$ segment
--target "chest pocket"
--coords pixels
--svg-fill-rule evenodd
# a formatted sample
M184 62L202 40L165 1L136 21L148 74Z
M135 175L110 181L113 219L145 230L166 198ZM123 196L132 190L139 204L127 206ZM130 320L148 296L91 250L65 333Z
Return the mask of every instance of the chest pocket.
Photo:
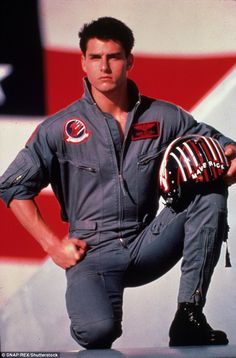
M78 159L74 158L72 159L65 156L61 157L63 156L58 155L58 160L61 166L67 167L75 170L77 169L82 172L90 174L95 174L99 171L99 167L97 163Z
M99 168L99 164L93 162L83 160L79 160L75 158L72 159L64 156L65 157L58 157L60 171L55 179L60 187L61 197L62 197L68 212L68 216L72 222L80 217L82 221L86 217L95 218L96 211L102 201L102 191L100 183Z
M59 164L60 168L60 174L62 189L65 196L69 201L69 205L74 211L81 210L81 207L87 205L91 205L99 199L101 200L100 195L100 187L99 164L91 161L76 159L78 158L69 158L65 156L63 157L58 157Z
M155 166L157 169L160 162L161 161L157 159L159 159L162 157L163 151L157 151L159 152L153 151L152 151L145 154L139 156L137 166L138 164L138 170L141 171L146 171L151 167Z

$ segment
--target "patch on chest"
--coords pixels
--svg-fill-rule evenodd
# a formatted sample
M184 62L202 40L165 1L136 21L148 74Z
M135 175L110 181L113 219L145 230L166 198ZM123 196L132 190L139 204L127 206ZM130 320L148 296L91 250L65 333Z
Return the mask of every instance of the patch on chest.
M139 140L151 138L156 138L160 136L160 122L156 121L152 121L154 122L137 123L132 126L131 139L132 140L134 141Z
M86 125L83 120L82 120L78 118L73 118L66 121L64 127L64 138L65 142L70 143L78 144L82 143L88 139L91 135L91 132L88 130Z

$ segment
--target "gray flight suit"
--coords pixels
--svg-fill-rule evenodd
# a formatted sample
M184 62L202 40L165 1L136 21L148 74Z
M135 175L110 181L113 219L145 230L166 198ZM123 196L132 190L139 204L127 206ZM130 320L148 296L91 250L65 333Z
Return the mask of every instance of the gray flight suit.
M222 241L227 238L227 189L222 182L195 187L186 194L175 207L165 207L160 214L156 216L160 195L158 183L158 170L164 150L173 139L188 134L199 134L214 137L223 145L235 143L207 124L196 122L191 115L177 106L170 103L141 96L135 84L129 80L129 94L132 106L128 114L125 136L122 143L116 121L109 114L101 112L92 98L88 82L85 78L85 92L82 98L40 124L25 146L0 179L0 196L8 206L12 199L32 199L49 183L60 204L62 219L69 222L69 235L87 241L88 250L84 259L66 271L67 281L66 304L71 323L71 333L78 343L87 348L108 348L121 333L123 291L125 287L143 285L161 276L174 266L179 259L183 256L178 302L204 302L211 277L219 256Z

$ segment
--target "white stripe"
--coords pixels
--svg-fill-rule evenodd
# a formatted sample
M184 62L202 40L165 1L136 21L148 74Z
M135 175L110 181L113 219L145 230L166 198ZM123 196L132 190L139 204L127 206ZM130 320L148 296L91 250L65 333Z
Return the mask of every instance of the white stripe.
M222 154L223 156L223 152L222 152L218 149L221 148L220 144L219 144L217 145L215 141L216 140L214 140L211 138L209 138L212 143L214 146L220 158L221 162L225 162L224 161ZM219 145L219 147L217 146Z
M184 158L184 159L191 175L192 172L192 169L190 165L189 161L182 149L179 147L175 148L179 151Z
M215 160L217 160L216 156L213 150L212 149L212 148L208 140L208 138L202 136L201 138L205 141L210 151L211 152L214 159Z
M169 186L167 180L167 171L165 168L164 176L161 177L161 183L164 188L164 192L167 192L169 188Z
M184 171L184 168L183 168L181 163L176 155L172 152L171 151L170 156L171 156L175 159L178 164L182 174L182 176L185 182L186 180L187 182L187 178Z
M117 18L124 22L133 30L135 37L135 51L140 53L149 54L193 55L210 54L226 54L235 53L236 33L236 1L208 0L131 0L72 0L68 1L62 0L40 0L39 5L41 16L42 25L41 30L44 41L44 48L66 48L72 50L79 50L77 33L84 24L102 16L112 16Z
M192 158L194 162L195 166L199 166L197 165L199 164L192 150L189 145L185 142L183 144L187 149L192 157Z
M163 157L159 172L160 184L161 185L163 185L166 189L166 183L167 177L166 170L167 158L170 152L170 151L175 143L175 142L179 140L179 137L178 137L170 143L166 149L166 150Z

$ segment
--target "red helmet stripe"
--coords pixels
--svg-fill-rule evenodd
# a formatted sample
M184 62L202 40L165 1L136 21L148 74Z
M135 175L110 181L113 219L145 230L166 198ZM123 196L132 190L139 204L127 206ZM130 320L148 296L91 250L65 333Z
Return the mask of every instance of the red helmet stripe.
M171 156L175 159L178 164L183 180L183 181L187 181L187 178L185 174L184 169L182 165L182 164L177 156L172 152L171 151L170 156Z
M189 153L189 154L193 160L194 163L196 167L198 166L198 162L192 150L188 144L189 143L184 142L183 144L186 148Z
M213 138L207 137L200 135L187 135L189 136L177 138L169 144L166 150L161 163L159 174L160 185L163 195L166 200L167 205L171 205L172 201L179 198L181 194L181 185L185 186L187 182L204 183L212 181L219 178L226 172L229 165L224 152L224 149L218 141Z
M203 157L204 151L200 151L199 145L199 141L196 143L195 141L191 141L190 144L191 145L193 150L198 158L199 162L197 169L197 170L201 172L201 175L198 176L198 180L196 180L200 182L204 181L208 182L210 179L208 171L204 166L207 159L208 158ZM197 144L198 142L198 146Z
M222 170L220 164L220 159L218 155L217 156L216 146L214 145L214 149L212 146L209 142L210 141L205 141L212 150L211 152L214 153L214 158L212 159L210 159L212 163L210 164L212 164L211 168L213 173L213 177L216 179L222 174ZM207 150L204 145L203 147L206 152ZM215 144L214 141L213 140L213 144ZM216 165L218 166L215 166Z
M193 141L189 142L189 144L192 148L193 152L194 150L195 155L198 159L198 166L204 162L204 159L200 152L198 147L196 143L194 142L196 141Z
M226 158L224 153L222 149L217 140L212 140L214 139L210 138L209 139L214 147L222 164L228 163L227 162L227 160L225 160Z
M208 138L204 137L202 137L202 144L203 146L203 142L204 140L207 145L208 149L207 151L207 149L204 145L206 151L209 156L209 160L213 160L211 159L217 160L216 151L214 147L213 149L213 147L209 141ZM209 149L212 155L208 154L210 152L208 151Z
M183 150L178 146L176 149L179 151L183 158L185 163L188 170L188 174L191 175L193 171L188 159Z

